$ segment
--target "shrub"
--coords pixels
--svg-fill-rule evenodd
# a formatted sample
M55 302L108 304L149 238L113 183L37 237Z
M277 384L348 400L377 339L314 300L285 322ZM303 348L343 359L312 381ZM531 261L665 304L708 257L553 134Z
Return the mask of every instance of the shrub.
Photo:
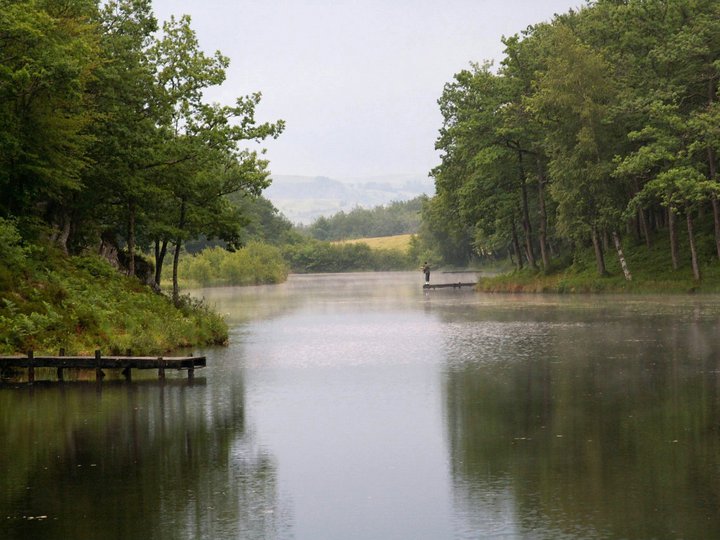
M278 248L271 245L259 242L251 242L245 247L234 252L229 252L219 247L209 248L195 255L183 257L179 270L180 279L192 281L200 285L250 285L279 283L286 280L289 272L289 268Z
M22 266L25 261L27 253L27 249L22 246L22 240L14 221L0 218L0 266L4 266L12 269L16 269Z

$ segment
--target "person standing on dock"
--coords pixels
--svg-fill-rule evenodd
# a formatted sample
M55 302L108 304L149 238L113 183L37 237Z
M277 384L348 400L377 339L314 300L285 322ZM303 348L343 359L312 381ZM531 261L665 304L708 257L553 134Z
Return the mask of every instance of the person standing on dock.
M429 286L430 278L430 267L427 261L425 261L422 267L422 272L424 273L425 279L425 284Z

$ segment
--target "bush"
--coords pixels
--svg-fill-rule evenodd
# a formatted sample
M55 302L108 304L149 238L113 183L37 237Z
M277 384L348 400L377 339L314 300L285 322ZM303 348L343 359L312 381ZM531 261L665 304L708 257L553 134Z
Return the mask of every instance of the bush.
M286 280L289 272L289 268L278 248L268 244L257 242L251 242L246 247L234 252L229 252L219 247L209 248L204 250L196 255L183 257L179 270L179 277L203 286L214 285L252 285L280 283Z

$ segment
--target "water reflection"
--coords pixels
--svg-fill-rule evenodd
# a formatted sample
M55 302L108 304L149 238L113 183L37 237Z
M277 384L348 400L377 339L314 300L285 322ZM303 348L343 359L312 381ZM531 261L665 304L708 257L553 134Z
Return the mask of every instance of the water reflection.
M376 272L378 273L291 275L288 282L278 285L238 288L227 287L211 288L192 291L193 295L202 296L233 324L239 324L263 320L278 319L308 307L313 311L319 310L348 313L357 308L361 311L369 309L380 310L416 309L421 306L429 307L432 301L439 305L453 298L475 295L470 290L454 291L434 291L441 294L422 293L422 273ZM449 274L445 275L438 273L437 282L476 281L476 273Z
M716 338L720 329L720 297L651 297L482 295L466 290L422 291L421 273L294 277L279 288L214 289L201 292L231 317L231 347L194 352L208 355L208 366L192 386L185 380L84 383L0 387L0 538L299 538L408 538L433 540L451 538L720 538L720 371Z
M221 390L200 380L192 384L181 378L163 384L153 381L97 385L80 383L0 389L0 471L0 537L9 539L56 538L226 538L240 535L253 538L278 537L289 519L279 504L275 484L275 464L268 454L255 448L247 435L242 379L229 380L229 386Z
M668 308L668 300L645 299L613 306L612 300L604 299L572 309L572 301L561 311L530 308L521 313L502 307L468 310L460 320L448 317L446 340L449 367L445 382L446 411L458 521L462 531L492 531L512 537L549 538L720 538L718 470L720 465L718 352L711 340L717 335L717 311L689 300Z

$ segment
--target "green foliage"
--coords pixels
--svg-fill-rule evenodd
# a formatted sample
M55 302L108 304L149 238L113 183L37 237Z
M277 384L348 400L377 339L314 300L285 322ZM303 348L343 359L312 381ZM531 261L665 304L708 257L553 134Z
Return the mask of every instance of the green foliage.
M424 227L419 234L424 250L451 259L462 245L475 256L494 258L509 253L519 270L526 264L534 270L536 254L540 252L545 273L557 267L557 261L585 251L592 243L596 270L602 276L613 263L606 240L631 231L650 248L654 238L668 229L673 239L664 264L678 266L677 223L686 221L691 239L686 246L694 259L706 237L691 225L704 215L713 214L716 258L720 258L720 204L718 200L718 155L720 151L718 91L720 80L720 4L706 0L680 0L673 2L632 0L594 2L504 39L506 57L498 70L475 64L459 73L446 85L439 103L443 121L435 147L441 152L441 164L433 170L437 194L424 210ZM701 278L694 260L696 280Z
M0 10L0 299L0 346L3 350L64 345L69 349L126 348L150 352L189 344L223 341L224 324L200 306L190 307L179 295L177 275L173 279L173 301L185 311L173 310L163 297L147 292L137 280L124 278L100 260L84 257L66 259L66 255L95 252L99 243L107 254L120 249L119 259L131 275L141 276L143 264L135 251L155 249L155 283L159 286L164 259L169 249L179 256L184 242L196 238L219 239L232 248L261 235L260 230L273 221L264 207L253 215L252 205L233 205L227 197L234 194L245 201L255 200L270 181L262 149L245 149L244 144L278 136L284 129L284 122L259 123L254 112L262 99L259 92L237 98L230 104L208 103L203 97L208 88L222 84L230 60L218 52L208 55L201 49L189 17L171 18L159 27L150 0L43 0L2 0ZM275 282L285 279L287 271L278 253L252 244L236 258L233 282ZM193 271L198 280L207 279L215 269L199 263ZM242 230L250 223L256 227L251 233ZM268 235L284 236L281 229ZM59 254L45 244L58 246Z
M252 220L226 199L237 192L254 199L268 184L267 161L261 158L263 150L244 148L247 141L255 143L282 133L284 122L259 123L254 112L262 99L259 92L234 99L231 105L207 102L203 97L208 88L222 84L230 60L219 52L207 54L201 49L189 17L171 18L159 27L149 0L81 0L76 2L15 0L3 2L0 18L0 217L17 217L38 222L48 238L66 252L78 254L102 241L107 248L125 248L128 272L135 276L135 252L156 247L156 285L169 247L179 254L185 241L200 237L220 240L235 248L248 239L241 229ZM179 302L177 283L174 279L174 299Z
M0 217L0 267L4 266L5 268L16 269L22 265L27 255L28 250L22 246L22 239L13 221L5 219Z
M694 208L709 200L713 196L720 194L720 185L716 182L707 180L704 175L692 167L685 166L672 168L662 172L646 184L643 188L628 204L628 209L633 212L649 200L656 200L663 206L672 210Z
M405 270L416 267L409 255L399 250L379 249L371 249L366 243L332 243L314 240L283 246L283 254L294 273L312 273L366 271Z
M202 286L225 285L248 285L271 284L284 282L287 278L289 270L278 247L256 242L252 242L233 253L219 247L209 248L195 255L182 257L180 265L179 274L182 280L193 282Z
M122 276L104 260L97 257L66 258L45 250L37 249L24 260L22 271L29 278L10 289L0 289L0 353L24 352L29 349L53 353L64 347L68 352L87 353L99 348L108 352L119 353L131 348L136 354L158 354L181 347L221 343L227 341L227 327L222 319L201 303L186 301L180 309L175 308L167 297L152 292L133 278Z
M419 230L421 220L420 213L422 206L427 197L421 196L409 201L395 202L385 206L380 206L370 209L356 208L346 214L344 210L329 217L321 217L317 219L310 225L299 230L318 240L333 241L369 237L381 237L415 233Z
M0 215L6 216L22 212L37 215L39 208L38 202L58 202L68 193L81 188L80 176L87 163L86 150L91 140L86 130L95 117L85 92L94 67L98 62L97 36L90 20L96 9L93 2L86 1L70 3L50 0L46 2L22 1L3 2L0 11L0 34L3 38L0 53Z

